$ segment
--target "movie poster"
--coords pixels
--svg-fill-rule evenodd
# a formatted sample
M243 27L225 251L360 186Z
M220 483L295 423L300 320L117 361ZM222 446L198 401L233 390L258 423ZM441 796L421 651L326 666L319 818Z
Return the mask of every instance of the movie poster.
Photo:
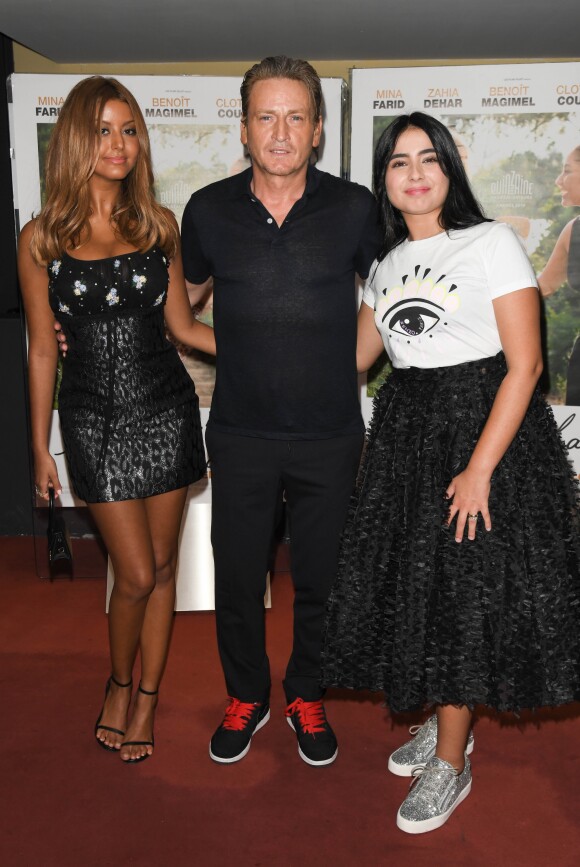
M545 63L529 64L353 70L351 74L352 97L351 132L351 179L372 186L372 151L383 130L395 116L415 110L431 113L447 125L453 134L475 192L487 215L510 224L517 232L538 275L544 300L546 372L542 382L578 473L580 467L580 341L574 350L580 329L580 63ZM389 370L384 358L371 371L362 397L365 417L370 417L371 398Z

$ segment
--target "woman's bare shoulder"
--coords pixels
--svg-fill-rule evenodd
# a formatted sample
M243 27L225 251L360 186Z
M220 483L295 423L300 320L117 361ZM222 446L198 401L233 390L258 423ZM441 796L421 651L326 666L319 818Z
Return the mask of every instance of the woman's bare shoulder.
M36 217L27 222L23 227L20 232L20 243L30 243L35 228L36 222Z

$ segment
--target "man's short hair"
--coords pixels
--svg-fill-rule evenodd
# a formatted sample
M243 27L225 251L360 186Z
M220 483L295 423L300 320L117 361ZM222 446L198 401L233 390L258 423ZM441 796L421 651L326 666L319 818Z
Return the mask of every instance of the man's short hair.
M322 117L322 90L320 78L313 66L305 60L295 59L280 55L265 58L250 68L245 74L240 89L242 105L242 122L246 122L249 106L249 99L252 88L257 81L279 78L284 78L298 81L304 84L308 91L313 112L313 119L315 123Z

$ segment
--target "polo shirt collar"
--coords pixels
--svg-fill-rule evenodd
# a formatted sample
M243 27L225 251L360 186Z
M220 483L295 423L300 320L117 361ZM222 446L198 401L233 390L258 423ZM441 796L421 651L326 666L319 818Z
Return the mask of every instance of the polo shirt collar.
M314 165L308 165L307 170L307 174L305 190L303 196L311 196L315 194L320 184L320 172ZM239 195L247 196L253 199L254 195L251 189L251 181L254 173L251 166L238 175L239 181Z
M321 175L319 170L314 166L309 164L307 171L307 180L305 190L305 196L311 196L316 192L320 184L320 179Z

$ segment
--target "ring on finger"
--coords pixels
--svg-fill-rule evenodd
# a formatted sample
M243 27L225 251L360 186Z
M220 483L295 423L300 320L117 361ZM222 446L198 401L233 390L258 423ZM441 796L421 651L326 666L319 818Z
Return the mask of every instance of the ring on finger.
M470 513L468 513L468 519L471 520L477 520L478 516L478 513L474 514Z

